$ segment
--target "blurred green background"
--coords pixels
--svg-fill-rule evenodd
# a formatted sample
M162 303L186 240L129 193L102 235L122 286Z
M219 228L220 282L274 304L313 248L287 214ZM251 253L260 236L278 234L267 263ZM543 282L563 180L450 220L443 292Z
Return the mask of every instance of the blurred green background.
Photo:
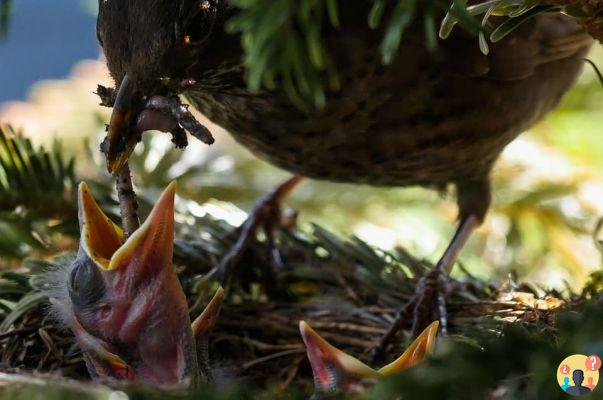
M461 255L461 262L469 272L480 277L506 277L512 270L536 285L580 288L589 273L601 267L601 256L592 237L595 226L603 211L603 146L601 122L603 118L603 90L592 67L585 65L585 70L577 85L554 113L508 147L494 171L494 206L486 222ZM98 148L110 110L101 108L93 93L97 83L111 85L101 59L95 59L99 52L94 37L94 17L88 0L64 0L41 6L37 0L25 0L16 5L9 37L0 46L0 88L16 87L0 104L0 122L13 124L38 144L47 144L56 138L61 139L68 153L76 155L80 172L84 176L103 174L100 157L94 165L83 153L84 148ZM417 256L436 260L451 237L455 226L456 208L453 195L415 188L385 189L311 181L301 186L286 204L299 211L302 227L313 221L343 235L356 235L370 244L384 248L403 246ZM136 181L142 194L151 197L170 179L181 176L185 184L180 186L181 205L196 215L212 213L233 223L241 222L255 198L286 177L286 173L258 160L217 127L213 127L218 142L210 148L194 142L179 159L171 149L168 135L156 134L138 150L150 152L143 164L134 165ZM45 34L31 34L33 7L47 7L50 17ZM603 67L603 51L597 45L589 58ZM28 48L21 59L9 49ZM60 50L40 54L38 50L54 47ZM47 32L65 32L72 40L66 41L64 36ZM73 22L64 19L70 9ZM12 265L9 260L2 260L4 267ZM169 151L169 158L161 158Z

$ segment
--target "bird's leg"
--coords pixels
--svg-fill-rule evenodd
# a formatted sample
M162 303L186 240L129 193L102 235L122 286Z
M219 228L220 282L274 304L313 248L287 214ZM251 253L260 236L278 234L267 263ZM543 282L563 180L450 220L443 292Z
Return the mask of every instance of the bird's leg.
M272 241L272 232L277 221L280 219L281 213L280 205L283 200L300 182L303 178L299 176L294 176L276 187L258 200L250 212L248 217L238 230L238 239L218 265L207 274L207 278L216 278L221 282L222 286L227 287L235 267L242 257L245 251L256 236L257 231L261 226L265 229L267 237ZM275 264L279 264L281 255L275 256L275 250L271 248L272 258L276 260Z
M433 320L439 320L442 334L447 334L447 313L446 308L447 280L461 250L464 246L472 233L482 222L490 203L490 193L489 184L487 180L465 183L457 185L460 222L453 238L435 267L419 280L415 294L397 313L394 321L387 332L373 349L372 354L373 360L382 359L387 348L398 332L411 321L411 330L414 338Z
M464 246L471 234L480 224L477 218L473 214L462 219L456 232L451 242L441 258L433 269L420 280L418 287L415 307L413 311L414 315L412 330L413 337L421 331L422 327L427 325L432 321L434 316L439 319L442 333L446 335L448 326L445 299L447 279L456 261L461 250Z

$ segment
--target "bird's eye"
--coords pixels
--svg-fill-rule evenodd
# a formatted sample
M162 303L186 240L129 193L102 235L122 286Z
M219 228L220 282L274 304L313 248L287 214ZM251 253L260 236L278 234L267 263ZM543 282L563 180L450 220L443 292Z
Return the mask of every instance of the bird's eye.
M106 289L103 279L94 263L87 260L78 259L75 262L69 276L68 287L69 295L75 307L84 307L96 304L104 295Z
M214 22L214 11L207 1L203 1L192 18L190 20L185 31L184 40L185 44L190 45L197 45L202 43L205 41L212 31Z

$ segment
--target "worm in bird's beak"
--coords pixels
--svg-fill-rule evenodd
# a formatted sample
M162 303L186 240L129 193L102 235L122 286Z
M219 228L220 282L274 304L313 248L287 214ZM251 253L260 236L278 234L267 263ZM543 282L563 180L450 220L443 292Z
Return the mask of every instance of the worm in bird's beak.
M68 273L67 283L71 314L66 320L74 333L87 361L88 368L94 376L105 376L121 379L138 380L155 385L168 386L184 384L195 381L199 376L195 338L189 317L185 296L172 264L174 231L174 209L175 183L170 184L161 196L144 224L128 238L102 211L92 196L86 184L82 183L79 188L79 212L81 232L80 250ZM222 294L220 289L209 310L197 321L199 334L206 335L214 324L221 304Z
M198 121L191 113L187 105L182 104L176 93L159 84L143 85L151 88L141 92L138 85L127 73L123 78L116 96L106 139L100 147L106 156L108 171L112 174L117 174L125 164L145 131L155 130L170 133L172 137L172 142L179 148L184 148L188 145L187 133L207 144L212 144L214 139L210 131Z
M429 354L433 351L439 323L435 321L430 325L417 337L400 357L390 364L377 370L373 369L352 356L336 348L324 339L305 322L300 321L300 332L306 347L308 357L313 371L316 388L317 392L326 393L342 390L346 390L353 384L366 379L375 379L381 376L393 375L419 363Z

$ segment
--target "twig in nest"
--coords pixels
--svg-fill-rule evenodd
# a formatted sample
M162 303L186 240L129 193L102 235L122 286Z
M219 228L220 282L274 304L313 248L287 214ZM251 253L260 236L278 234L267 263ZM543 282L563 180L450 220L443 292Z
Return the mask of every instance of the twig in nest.
M116 186L119 202L120 212L122 220L122 226L127 236L130 236L133 232L139 228L140 224L138 213L138 205L135 192L134 193L132 182L130 169L127 162L117 176L116 181Z
M279 358L299 354L303 354L307 351L304 348L297 349L287 350L276 353L266 356L258 358L247 363L243 364L242 369L246 370L256 365Z

